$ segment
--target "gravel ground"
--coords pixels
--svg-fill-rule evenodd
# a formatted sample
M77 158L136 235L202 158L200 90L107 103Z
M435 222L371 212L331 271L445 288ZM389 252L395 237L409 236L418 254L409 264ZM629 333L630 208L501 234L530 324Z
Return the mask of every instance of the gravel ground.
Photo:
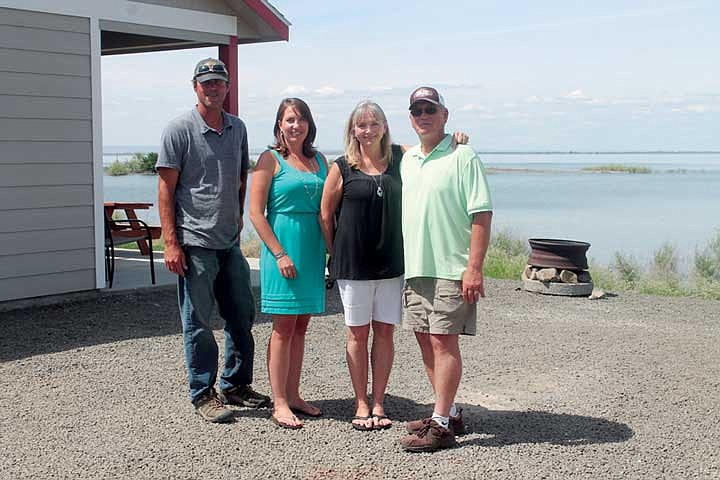
M269 410L238 409L234 424L210 425L195 415L188 400L175 293L168 287L0 313L0 478L137 479L252 478L357 479L366 477L412 479L428 478L720 478L720 302L633 295L623 295L600 300L540 296L516 290L518 282L490 281L480 308L478 337L461 339L465 373L458 395L471 433L458 439L460 447L432 454L402 453L398 443L407 421L430 414L432 398L413 337L402 330L396 334L396 358L385 409L396 425L388 431L355 432L348 423L353 413L352 393L344 359L344 334L337 295L330 294L328 314L312 319L306 347L303 387L307 399L315 402L326 413L322 419L309 419L301 431L280 430L268 420ZM265 349L271 326L267 316L259 315L256 326L256 389L270 392L265 371Z

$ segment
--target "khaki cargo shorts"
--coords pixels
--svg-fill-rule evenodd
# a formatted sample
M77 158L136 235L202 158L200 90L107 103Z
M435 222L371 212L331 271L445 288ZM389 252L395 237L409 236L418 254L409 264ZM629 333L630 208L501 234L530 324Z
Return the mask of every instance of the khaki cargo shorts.
M403 295L404 313L403 324L404 328L415 332L435 334L453 334L476 335L477 305L466 303L462 295L462 282L458 280L450 280L427 277L416 277L407 280Z

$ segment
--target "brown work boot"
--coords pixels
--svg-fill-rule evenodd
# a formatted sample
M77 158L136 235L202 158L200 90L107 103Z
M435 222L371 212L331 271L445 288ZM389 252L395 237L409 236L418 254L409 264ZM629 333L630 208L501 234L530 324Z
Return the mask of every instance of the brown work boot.
M233 418L233 411L225 408L222 402L218 399L216 392L211 392L201 397L194 402L196 412L204 419L213 423L222 423L231 421Z
M401 441L402 448L406 451L411 452L433 452L440 449L450 448L456 445L455 435L453 434L452 430L444 428L433 420L429 420L420 430L403 438Z
M467 433L462 417L462 409L458 407L456 416L449 416L449 427L456 436L461 436ZM406 427L409 434L413 434L422 429L431 419L430 417L409 422Z

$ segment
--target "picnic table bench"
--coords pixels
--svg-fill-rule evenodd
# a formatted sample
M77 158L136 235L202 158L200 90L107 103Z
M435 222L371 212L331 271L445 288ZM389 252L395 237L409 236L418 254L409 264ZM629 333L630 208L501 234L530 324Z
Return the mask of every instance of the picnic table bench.
M116 210L123 210L127 219L132 220L138 220L136 210L148 210L153 204L149 202L131 202L109 201L104 203L105 215L107 219L112 219L113 215ZM149 250L147 241L143 239L137 240L133 240L143 231L143 227L137 222L134 222L130 225L111 225L112 234L114 238L125 237L129 238L128 243L135 241L140 249L141 254L148 255ZM159 239L161 235L161 226L148 226L153 240Z

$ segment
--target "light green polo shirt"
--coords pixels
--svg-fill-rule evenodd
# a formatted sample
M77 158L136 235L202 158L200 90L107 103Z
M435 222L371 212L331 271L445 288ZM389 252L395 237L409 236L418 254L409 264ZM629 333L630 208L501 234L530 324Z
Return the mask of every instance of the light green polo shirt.
M472 148L467 145L458 145L453 152L451 145L452 135L447 135L426 157L418 144L404 154L400 167L403 184L402 195L402 221L404 244L405 278L426 277L460 280L468 262L471 233L472 214L492 210L492 203L483 165Z

